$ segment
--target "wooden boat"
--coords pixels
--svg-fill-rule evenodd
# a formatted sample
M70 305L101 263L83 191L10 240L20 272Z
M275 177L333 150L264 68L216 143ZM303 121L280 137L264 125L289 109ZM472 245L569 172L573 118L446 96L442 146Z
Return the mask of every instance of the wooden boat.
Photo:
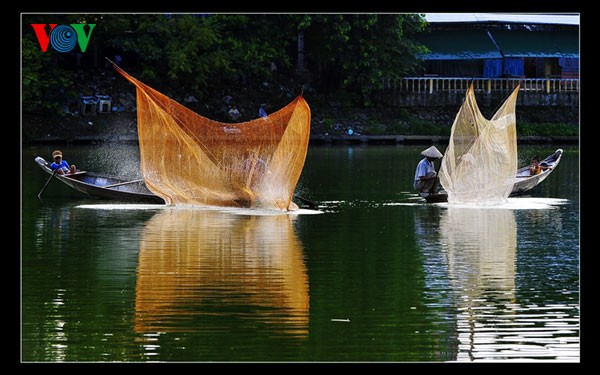
M165 204L164 200L151 192L144 183L143 179L131 180L127 180L119 177L109 176L91 172L83 171L78 171L77 173L64 175L56 174L54 177L68 186L78 191L88 195L106 199L116 200L126 202L146 203L155 204ZM44 158L37 156L35 160L42 170L51 175L53 174L49 164Z
M511 193L511 196L518 195L525 193L532 189L547 178L550 174L558 165L563 153L563 149L557 149L553 154L540 161L540 164L542 168L542 173L532 176L531 177L528 165L517 170L516 180Z
M79 171L74 174L60 175L56 173L55 178L56 178L70 187L78 191L86 194L92 196L126 202L130 202L156 204L165 204L164 200L150 191L145 184L143 179L131 180L127 180L119 177L111 176L85 171ZM42 170L51 175L53 172L50 168L50 164L44 158L37 156L35 160ZM301 207L318 208L318 203L312 201L294 194L294 198L301 202Z
M530 175L529 166L525 166L518 169L515 177L515 181L510 196L516 196L525 194L546 179L557 167L561 159L563 153L563 149L557 149L554 153L548 156L539 162L542 167L542 173L535 175ZM442 189L437 194L421 193L419 194L429 203L447 202L448 194Z

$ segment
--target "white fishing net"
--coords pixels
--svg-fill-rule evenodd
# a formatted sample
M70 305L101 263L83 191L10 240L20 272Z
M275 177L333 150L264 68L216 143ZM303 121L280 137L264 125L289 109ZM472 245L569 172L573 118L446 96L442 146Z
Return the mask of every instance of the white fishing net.
M485 119L478 107L472 85L467 91L465 100L458 113L453 124L449 144L442 160L439 175L441 185L448 194L448 203L483 203L487 204L504 203L510 194L514 183L517 167L516 121L515 111L516 101L519 90L518 85L490 120Z

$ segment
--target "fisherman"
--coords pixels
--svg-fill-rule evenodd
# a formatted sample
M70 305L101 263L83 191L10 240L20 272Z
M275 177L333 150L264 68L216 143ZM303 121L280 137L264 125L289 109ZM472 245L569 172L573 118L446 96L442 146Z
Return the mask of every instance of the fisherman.
M413 187L421 193L433 194L437 193L439 179L435 170L434 161L443 157L442 153L434 146L432 146L421 152L421 155L426 156L417 164L415 175Z
M246 175L255 183L259 182L265 174L271 174L272 172L268 169L267 164L264 159L258 156L258 153L254 151L246 151L244 154L244 159L243 168Z
M229 119L236 122L240 119L241 115L241 114L237 108L237 107L238 106L234 105L229 109L228 113Z
M539 159L540 158L536 155L532 157L532 163L530 167L529 166L529 171L531 176L537 175L549 169L553 169L548 164L548 163L544 161L540 163Z
M54 150L52 155L54 162L50 164L50 168L57 173L62 175L72 173L76 173L76 165L70 165L66 161L62 159L62 152L59 150Z
M260 117L266 120L268 116L265 109L264 110L264 105L261 105L258 112L259 116Z

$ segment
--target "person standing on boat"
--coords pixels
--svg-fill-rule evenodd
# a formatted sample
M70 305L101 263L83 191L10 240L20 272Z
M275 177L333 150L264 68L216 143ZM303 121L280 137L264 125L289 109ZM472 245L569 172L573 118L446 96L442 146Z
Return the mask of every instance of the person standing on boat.
M413 187L421 193L436 193L439 179L435 170L434 161L443 157L440 151L434 146L432 146L421 152L421 155L426 156L417 164L415 175Z
M76 165L70 165L66 161L62 159L62 152L59 150L55 150L52 154L54 161L50 166L51 169L57 173L62 175L70 173L76 173Z

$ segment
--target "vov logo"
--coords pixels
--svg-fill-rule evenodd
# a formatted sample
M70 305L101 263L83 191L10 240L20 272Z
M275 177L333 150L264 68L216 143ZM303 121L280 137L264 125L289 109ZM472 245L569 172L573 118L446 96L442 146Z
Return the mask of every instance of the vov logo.
M47 52L49 44L58 52L69 52L75 49L76 45L79 45L81 52L85 52L87 48L92 32L96 24L75 24L65 25L49 24L31 24L34 30L42 52ZM86 25L87 25L89 30L86 35L85 29L84 29ZM49 32L45 31L47 26L49 26Z

